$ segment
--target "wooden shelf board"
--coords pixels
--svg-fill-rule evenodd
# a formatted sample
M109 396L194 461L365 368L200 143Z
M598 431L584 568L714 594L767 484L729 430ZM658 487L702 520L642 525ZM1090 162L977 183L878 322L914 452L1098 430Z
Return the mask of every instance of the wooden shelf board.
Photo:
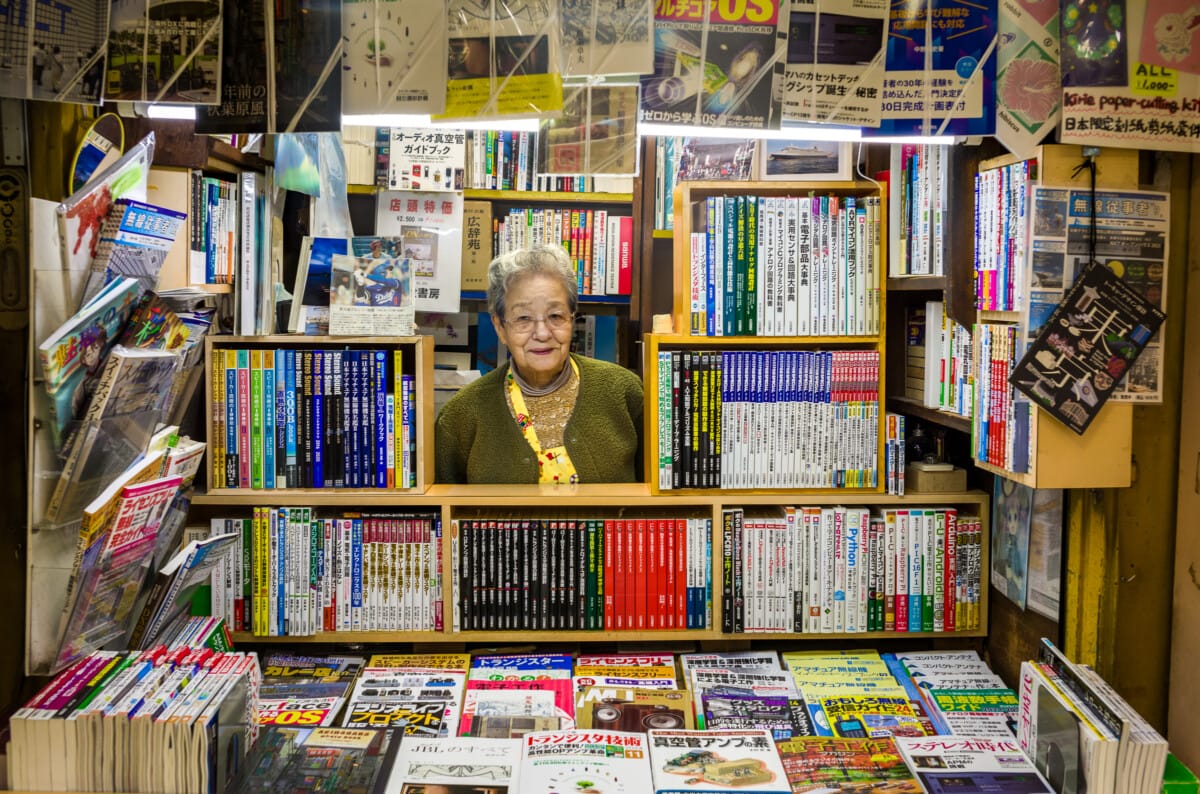
M912 276L888 277L886 281L886 288L890 291L945 291L948 283L945 276L919 275Z
M981 323L1017 323L1021 321L1022 317L1022 312L1016 311L984 310L977 310L977 320Z
M309 336L301 334L276 334L274 335L252 336L219 335L206 337L214 347L225 348L248 344L260 346L291 345L302 347L332 346L349 344L358 345L385 345L389 347L401 345L423 344L423 336L396 337L374 336Z
M984 491L949 492L929 494L910 493L900 496L880 492L864 493L844 490L815 492L801 491L768 494L760 492L741 494L734 491L722 491L719 495L719 503L724 507L769 506L789 504L817 505L845 503L851 501L856 505L890 506L917 505L922 496L929 496L929 501L941 504L984 504L990 499Z
M632 301L630 295L601 295L579 294L578 298L579 304L604 304L627 305ZM479 291L462 291L460 294L460 300L487 301L487 295L485 291Z
M793 640L922 639L944 639L988 636L985 628L953 632L894 632L883 631L848 633L802 633L780 632L726 633L710 629L640 630L599 631L595 630L499 630L477 631L388 631L328 632L305 636L256 636L248 632L231 632L234 644L275 643L303 644L342 643L391 643L412 642L416 643L523 642L646 642L783 639Z
M969 434L971 430L971 422L970 418L928 407L915 400L905 397L892 396L887 398L887 406L889 411L896 413L901 413L928 421L950 429Z
M417 489L355 488L285 489L239 489L219 489L194 495L191 501L193 505L286 506L325 506L348 507L363 505L381 506L402 504L440 506L440 502Z
M617 484L538 485L460 485L434 484L426 495L438 499L452 507L523 507L551 505L555 507L576 506L607 507L667 507L696 506L711 507L712 500L694 495L653 495L649 487L641 482Z
M1037 483L1036 476L1032 473L1015 473L998 466L975 459L974 464L977 468L1022 484L1032 488L1037 488Z
M662 490L654 490L657 499L669 494L690 495L720 504L739 502L748 497L763 497L766 501L761 503L787 504L789 500L809 498L830 497L833 502L853 498L878 496L882 494L884 486L862 488L757 488L739 489L727 488L709 489L697 488Z
M658 346L750 347L757 348L802 345L826 345L835 344L876 345L881 341L881 337L873 335L849 336L807 336L803 337L767 336L696 336L680 334L656 335Z
M633 202L632 193L561 192L547 191L525 191L469 189L462 191L465 199L517 202L599 203L616 204Z

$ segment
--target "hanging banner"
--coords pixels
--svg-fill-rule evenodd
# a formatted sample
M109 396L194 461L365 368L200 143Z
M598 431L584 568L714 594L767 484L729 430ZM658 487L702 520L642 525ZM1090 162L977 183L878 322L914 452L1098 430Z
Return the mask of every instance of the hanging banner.
M862 127L876 127L880 125L887 22L890 5L886 0L791 0L788 24L788 44L783 95L783 118L790 122L837 124Z
M653 0L560 0L563 34L564 62L563 77L648 74L653 70Z
M998 51L996 138L1013 154L1023 159L1035 157L1034 149L1059 122L1061 91L1059 67L1058 3L1044 0L1000 0L999 19L1000 42Z
M1062 118L1059 139L1065 143L1192 152L1200 151L1200 40L1195 40L1195 31L1200 22L1200 10L1181 0L1124 3L1111 0L1062 0L1061 21Z
M156 103L215 104L219 101L221 84L222 0L198 0L186 3L168 3L145 0L142 2L115 2L112 7L108 44L108 78L105 82L103 97L107 101L126 100Z
M442 112L445 105L446 81L447 11L445 3L426 0L342 0L345 51L342 61L342 112L348 114L425 114Z
M885 74L883 84L883 119L877 131L882 135L992 135L995 131L995 92L997 33L997 0L967 3L956 0L908 0L893 3L889 25Z

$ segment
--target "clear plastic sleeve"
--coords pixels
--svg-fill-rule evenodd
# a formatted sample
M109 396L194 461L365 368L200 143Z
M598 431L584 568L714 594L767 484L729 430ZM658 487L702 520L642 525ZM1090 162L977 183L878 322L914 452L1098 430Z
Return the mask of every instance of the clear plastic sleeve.
M342 78L342 112L349 114L392 113L413 114L440 113L444 110L447 74L443 66L447 57L447 3L427 0L342 0L344 50Z
M205 0L184 4L155 3L145 1L114 3L108 30L108 68L103 91L104 99L160 103L217 104L221 97L222 0Z
M105 78L105 45L109 30L109 1L105 0L77 0L51 7L41 3L5 3L4 35L0 36L0 62L6 67L0 71L0 96L17 98L99 104ZM60 13L63 24L49 25L46 21L52 13L57 18ZM38 16L38 25L33 24L35 9Z
M634 175L638 173L640 148L636 130L639 84L608 84L598 85L588 82L565 86L563 114L560 118L541 122L538 137L538 172L543 174L580 175Z
M563 76L567 77L650 74L653 70L653 1L649 0L560 0L563 36Z

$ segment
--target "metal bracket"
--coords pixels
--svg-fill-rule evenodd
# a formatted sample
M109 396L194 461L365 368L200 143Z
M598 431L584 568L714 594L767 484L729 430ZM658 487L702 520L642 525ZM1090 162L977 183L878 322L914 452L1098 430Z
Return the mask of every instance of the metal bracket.
M26 136L24 100L5 98L0 100L0 144L3 154L3 166L12 167L20 167L26 164L25 152Z

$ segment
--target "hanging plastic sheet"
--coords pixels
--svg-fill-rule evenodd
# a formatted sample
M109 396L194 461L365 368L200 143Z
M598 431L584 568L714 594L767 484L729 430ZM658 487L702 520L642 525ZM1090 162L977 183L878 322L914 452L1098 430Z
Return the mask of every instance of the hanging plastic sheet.
M538 173L562 175L635 175L638 171L640 149L636 130L639 84L595 84L588 82L564 86L564 105L561 118L541 122L538 137Z
M1000 41L997 51L997 110L996 137L1009 151L1024 159L1033 157L1035 148L1058 123L1061 107L1061 94L1059 62L1058 4L1024 0L1006 0L1000 7L999 25Z
M445 120L487 118L538 118L556 115L562 108L562 83L559 53L560 25L557 0L450 0L448 78L445 112L438 117Z
M883 0L791 0L788 21L788 45L783 94L783 118L790 122L846 125L857 127L877 127L880 122L886 36L889 2Z
M441 113L445 107L447 43L447 5L429 0L342 0L345 49L342 65L342 112L349 114L392 113L409 114Z
M655 15L655 59L653 75L642 78L641 122L722 127L774 129L780 128L782 83L786 54L786 20L779 5L787 0L658 0Z
M157 103L216 104L221 96L221 50L223 38L222 0L196 0L186 3L168 3L146 1L114 3L110 21L108 45L108 69L103 92L104 100L125 100Z
M99 102L104 82L106 42L109 30L109 0L76 0L70 3L14 2L10 0L0 7L0 96L94 104Z
M653 72L653 0L560 0L563 36L563 76L568 77L647 74Z

